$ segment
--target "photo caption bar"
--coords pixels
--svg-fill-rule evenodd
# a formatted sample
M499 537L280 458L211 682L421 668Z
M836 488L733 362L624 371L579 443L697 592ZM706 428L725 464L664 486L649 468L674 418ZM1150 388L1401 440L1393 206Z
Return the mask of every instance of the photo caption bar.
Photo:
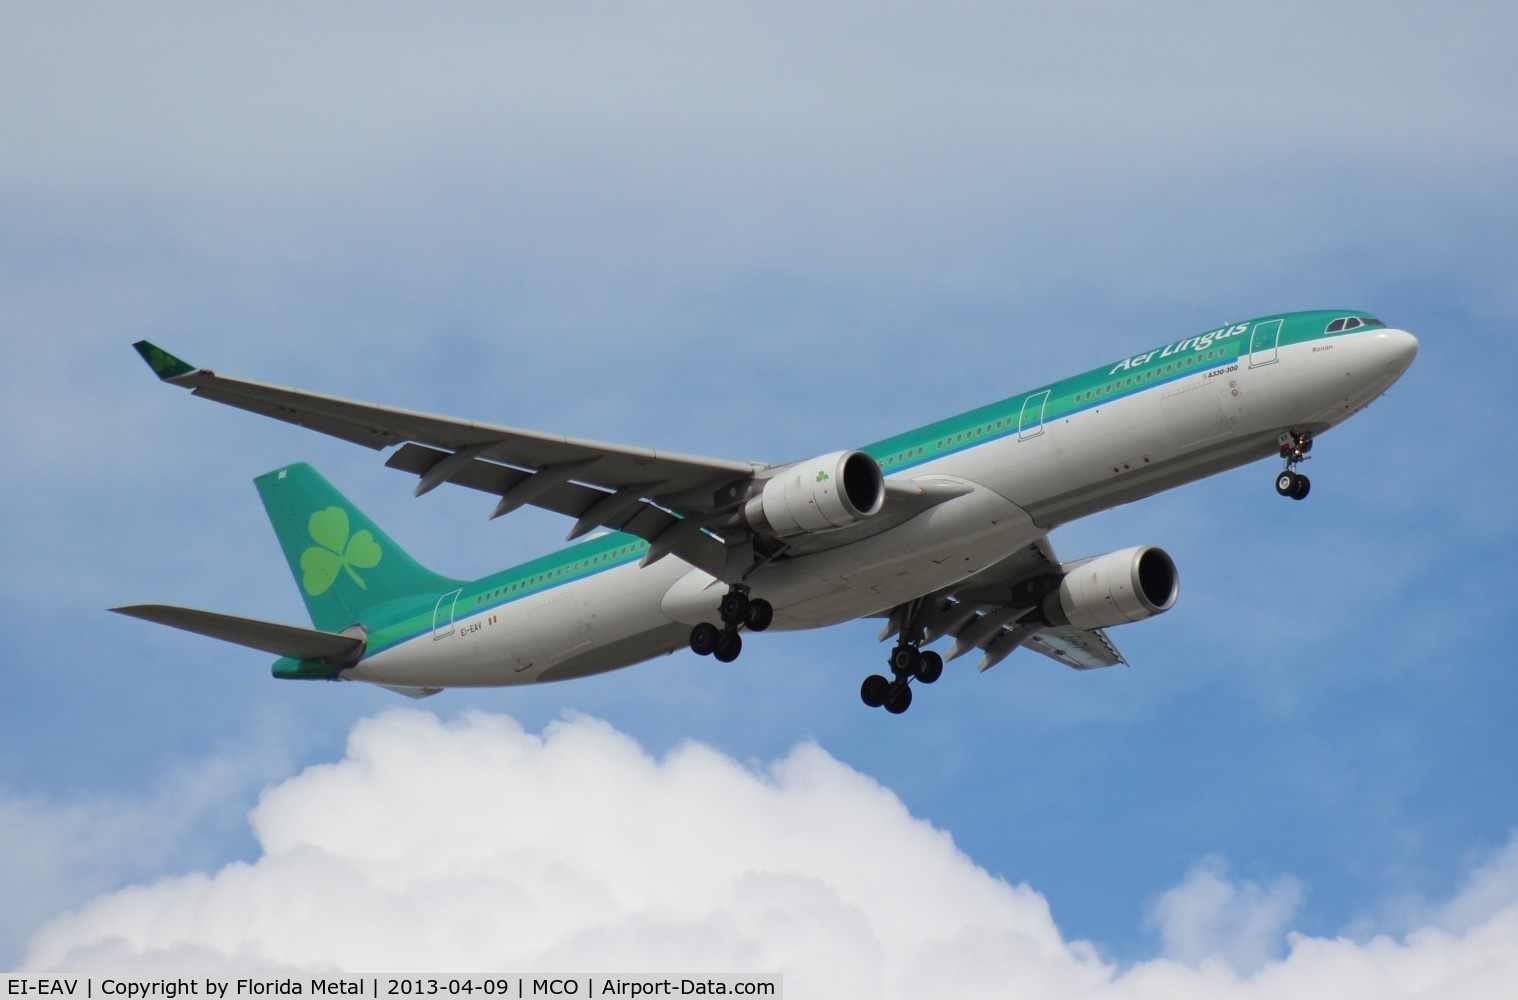
M6 973L2 1000L180 1000L187 997L214 1000L247 1000L293 996L335 996L390 1000L401 998L565 998L615 998L633 1000L641 998L713 996L783 998L782 974L754 975L711 974L695 975L557 974L445 975L353 974L318 976L185 976L173 978L147 978L124 975L50 975Z

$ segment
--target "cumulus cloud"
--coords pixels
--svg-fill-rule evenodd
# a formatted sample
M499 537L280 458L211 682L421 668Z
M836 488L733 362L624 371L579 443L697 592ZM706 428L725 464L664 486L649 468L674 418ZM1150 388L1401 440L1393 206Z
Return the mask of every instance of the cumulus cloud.
M0 791L0 875L4 904L0 909L0 968L14 962L17 945L42 921L62 907L82 904L129 879L176 866L208 864L216 859L200 845L221 839L223 822L248 795L275 776L289 771L291 738L277 723L245 735L239 751L218 753L197 762L171 769L144 798L115 796L62 799Z
M1302 886L1294 877L1281 877L1264 886L1251 881L1229 882L1227 861L1214 855L1197 864L1179 885L1162 895L1151 912L1151 924L1160 931L1166 957L1190 964L1220 958L1241 971L1255 971L1278 954L1288 924L1304 900Z
M790 997L997 996L1083 997L1470 996L1518 978L1518 889L1511 876L1518 848L1473 875L1467 891L1445 908L1450 917L1399 939L1329 940L1286 934L1286 956L1273 957L1303 891L1293 880L1231 883L1221 860L1205 860L1155 906L1166 955L1124 969L1060 932L1042 895L991 876L957 849L948 834L910 815L893 793L809 743L766 767L748 766L695 743L656 759L602 721L576 716L532 735L508 717L475 712L450 723L416 710L395 710L357 725L344 760L308 770L266 790L250 819L263 853L254 861L113 892L36 932L24 964L31 970L458 970L781 971Z

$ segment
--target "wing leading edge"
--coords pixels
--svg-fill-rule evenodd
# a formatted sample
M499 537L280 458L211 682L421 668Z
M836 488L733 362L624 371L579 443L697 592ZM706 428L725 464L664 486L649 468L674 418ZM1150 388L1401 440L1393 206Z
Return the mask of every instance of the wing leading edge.
M719 579L735 583L756 563L755 536L772 557L793 546L734 523L737 510L774 466L664 452L394 408L224 376L191 365L145 340L133 345L162 381L191 390L194 395L378 450L397 447L386 465L418 476L417 496L447 482L497 496L492 518L531 504L575 519L566 541L600 528L626 532L649 542L645 565L671 554ZM883 511L866 523L808 537L800 547L816 552L895 525L968 490L939 483L889 481Z
M650 541L650 560L671 553L721 578L727 572L730 554L722 539L703 529L729 493L733 499L763 465L677 454L465 420L367 403L224 376L192 366L144 340L133 345L164 382L189 389L194 395L378 450L401 445L386 465L418 475L417 496L449 481L499 495L492 518L529 504L575 517L571 539L598 528L621 530Z

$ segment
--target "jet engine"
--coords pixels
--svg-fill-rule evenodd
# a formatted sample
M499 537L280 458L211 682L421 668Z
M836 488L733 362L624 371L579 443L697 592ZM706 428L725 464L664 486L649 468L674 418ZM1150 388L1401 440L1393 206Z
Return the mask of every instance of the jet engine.
M1108 627L1142 620L1170 610L1178 596L1178 573L1171 556L1156 546L1139 546L1091 558L1078 563L1065 574L1057 588L1048 594L1043 603L1043 613L1052 625L1068 625L1085 630Z
M768 531L779 537L789 537L847 526L876 515L883 508L885 497L884 476L875 460L860 451L839 451L783 467L764 482L762 490L746 502L743 512L744 519L754 528Z

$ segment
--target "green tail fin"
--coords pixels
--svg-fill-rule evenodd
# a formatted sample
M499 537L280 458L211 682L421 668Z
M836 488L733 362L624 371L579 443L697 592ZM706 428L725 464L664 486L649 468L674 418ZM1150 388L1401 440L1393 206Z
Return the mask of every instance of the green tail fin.
M396 598L445 593L459 587L461 582L438 575L421 566L308 464L297 463L259 477L254 481L316 629L335 632L360 621L364 610Z

